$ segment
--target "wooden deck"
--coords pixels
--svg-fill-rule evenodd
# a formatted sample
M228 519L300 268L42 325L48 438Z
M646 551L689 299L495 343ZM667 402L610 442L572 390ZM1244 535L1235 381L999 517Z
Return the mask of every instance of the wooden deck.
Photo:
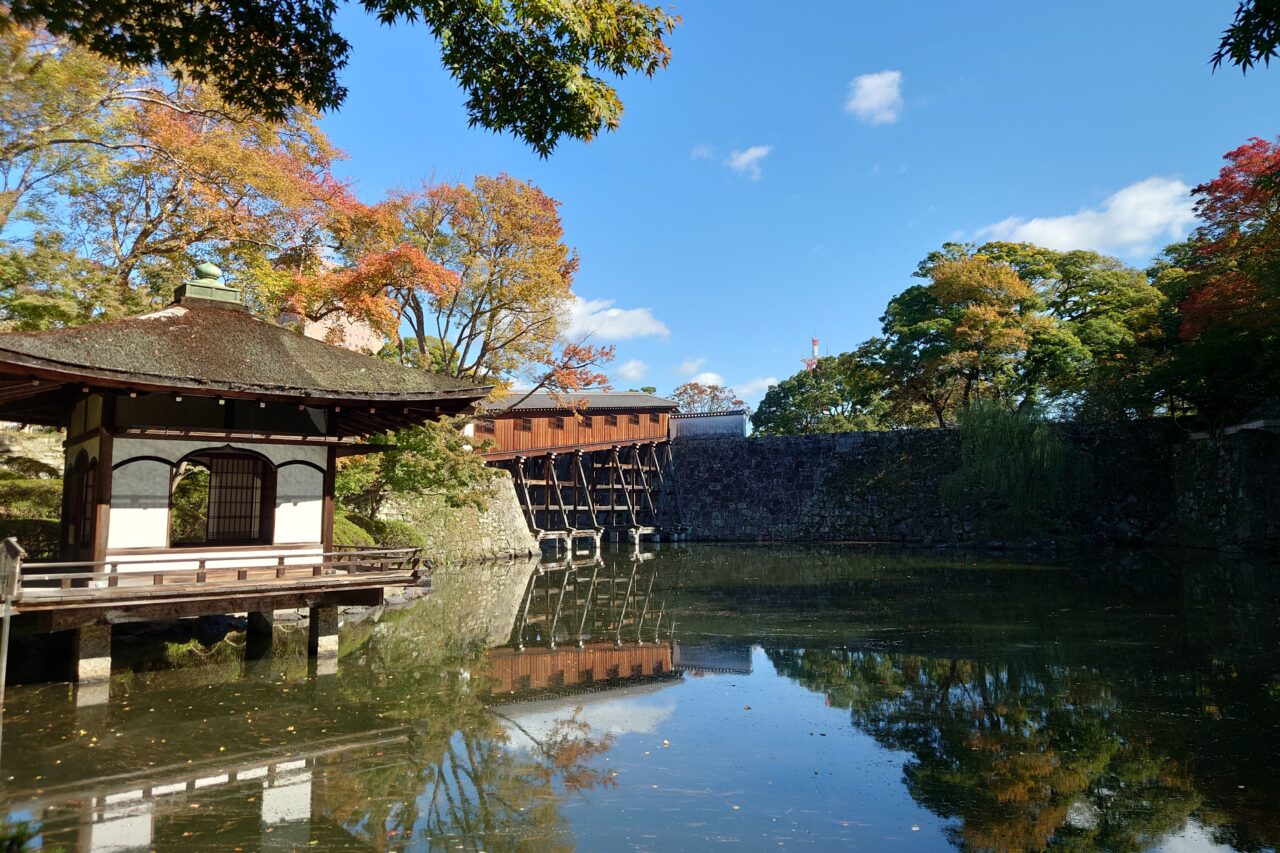
M12 611L34 631L62 630L97 621L118 622L176 618L207 614L322 606L379 604L385 587L414 585L419 579L421 558L418 549L335 550L306 557L276 558L269 564L260 556L190 557L174 551L161 552L139 559L86 562L19 563Z

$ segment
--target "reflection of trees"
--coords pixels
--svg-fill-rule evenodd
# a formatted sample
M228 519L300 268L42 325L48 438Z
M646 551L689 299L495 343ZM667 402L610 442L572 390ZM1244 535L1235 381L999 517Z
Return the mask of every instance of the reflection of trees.
M1124 715L1106 683L1093 669L1058 666L991 665L971 660L809 649L769 653L781 673L827 695L831 705L850 709L853 724L889 748L910 752L913 758L906 768L906 783L913 798L940 816L959 819L952 831L953 842L964 849L1006 851L1057 849L1141 851L1168 833L1179 830L1200 803L1186 769L1160 752L1139 732L1122 730Z
M420 839L447 849L534 850L569 849L574 845L559 807L565 791L584 791L612 780L589 767L593 759L610 748L611 738L595 738L589 726L572 713L541 738L530 736L531 749L513 747L503 717L485 706L488 683L482 644L459 638L443 608L417 607L402 612L372 631L345 659L359 659L360 665L346 670L340 686L345 700L360 705L377 705L381 720L413 723L407 747L388 755L375 754L357 762L344 757L340 771L325 775L323 802L330 815L351 833L380 849Z

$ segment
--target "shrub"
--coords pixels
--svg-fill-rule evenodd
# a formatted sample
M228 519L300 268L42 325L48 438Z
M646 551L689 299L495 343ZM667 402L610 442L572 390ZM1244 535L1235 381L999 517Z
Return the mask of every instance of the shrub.
M969 407L960 417L960 468L943 482L943 501L954 510L983 510L977 521L987 527L989 532L1002 531L1019 538L1039 529L1058 527L1084 502L1092 484L1087 458L1068 443L1042 415L1034 411L1012 411L992 402Z
M0 518L0 539L14 537L27 554L29 560L49 560L58 558L60 526L58 522L46 519L18 518Z
M0 519L16 518L58 520L60 515L62 492L62 484L61 480L19 478L0 479Z
M369 548L374 546L374 539L368 532L345 515L341 514L335 514L333 529L333 545L340 546Z

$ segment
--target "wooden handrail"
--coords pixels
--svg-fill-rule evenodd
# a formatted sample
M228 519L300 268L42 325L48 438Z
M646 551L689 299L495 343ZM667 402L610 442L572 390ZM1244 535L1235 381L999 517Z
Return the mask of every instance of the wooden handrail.
M207 564L218 562L240 563L247 560L274 560L280 556L276 553L264 553L260 555L242 554L223 556L199 556L195 554L171 556L176 552L169 550L158 550L155 555L136 553L128 555L129 559L115 557L99 561L37 562L23 562L26 568L37 567L44 569L62 569L129 565L136 564L203 562ZM347 560L369 556L380 556L421 551L421 548L404 547L400 548L367 549L355 551L349 550L340 550L312 553L300 552L293 556L285 555L286 559L340 557Z
M237 584L276 581L285 586L303 579L337 575L386 574L413 576L421 562L421 548L386 548L299 555L293 558L297 562L284 562L287 558L279 555L222 557L163 556L118 560L25 564L18 571L18 590L35 596L90 595L97 589L121 590L121 578L128 579L127 586L200 587L233 587ZM269 574L270 578L249 578L254 571ZM247 560L257 564L244 565Z

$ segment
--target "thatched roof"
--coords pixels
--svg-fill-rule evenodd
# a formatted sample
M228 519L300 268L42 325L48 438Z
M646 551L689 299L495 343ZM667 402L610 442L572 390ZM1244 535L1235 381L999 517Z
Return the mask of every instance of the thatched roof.
M429 402L435 400L481 400L489 389L421 370L410 369L309 338L292 330L254 318L243 310L192 299L161 310L118 320L56 330L0 334L0 373L21 375L155 391L168 390L317 402Z

